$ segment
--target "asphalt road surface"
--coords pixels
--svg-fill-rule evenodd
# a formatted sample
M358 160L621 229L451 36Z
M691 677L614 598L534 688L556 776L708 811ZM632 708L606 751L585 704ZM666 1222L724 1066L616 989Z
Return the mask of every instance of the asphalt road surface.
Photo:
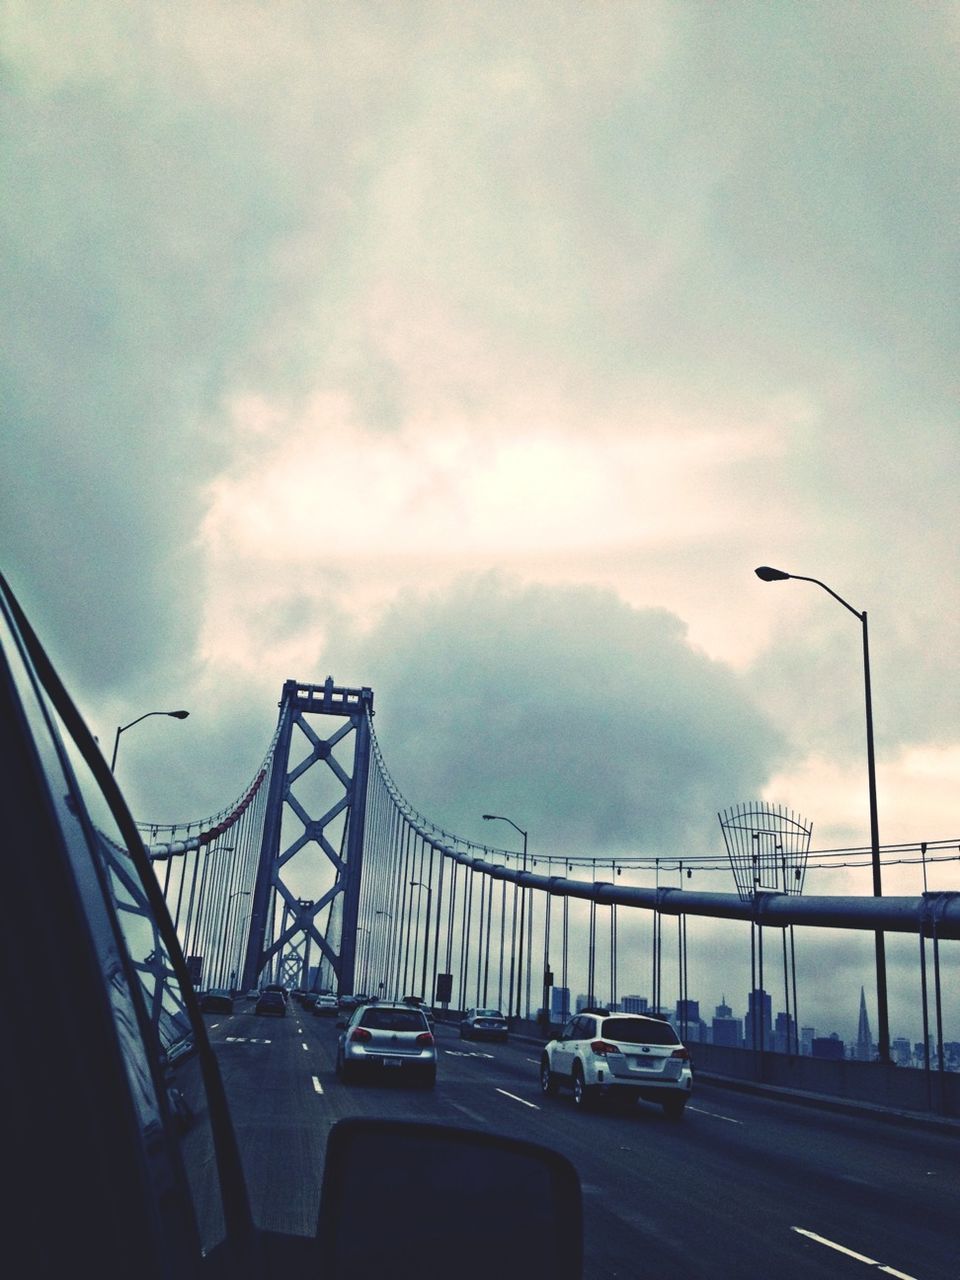
M536 1046L518 1042L505 1045L460 1041L455 1028L438 1025L439 1067L437 1087L428 1091L391 1082L342 1085L333 1075L338 1033L334 1019L318 1018L291 1001L286 1018L256 1017L251 1002L239 1001L234 1016L206 1015L223 1074L257 1223L264 1228L312 1236L315 1230L327 1133L334 1122L349 1115L389 1117L465 1126L539 1142L565 1154L579 1171L584 1198L585 1280L660 1278L751 1280L756 1277L871 1280L879 1274L916 1280L960 1280L960 1145L954 1135L894 1125L869 1117L841 1115L697 1083L683 1119L673 1123L650 1103L579 1114L566 1090L553 1099L540 1095ZM429 1238L429 1205L416 1228Z

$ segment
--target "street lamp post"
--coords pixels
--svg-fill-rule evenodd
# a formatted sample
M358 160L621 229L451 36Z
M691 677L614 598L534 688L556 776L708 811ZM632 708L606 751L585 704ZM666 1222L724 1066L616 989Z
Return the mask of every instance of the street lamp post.
M117 727L111 762L111 773L115 770L120 734L149 716L160 715L175 718L182 720L189 716L189 712L185 710L175 711L153 711L145 713L126 725Z
M424 944L421 989L421 997L422 1001L427 1001L427 974L429 947L428 945L432 905L432 887L411 879L410 885L424 890L427 894L427 911L423 936Z
M519 945L516 975L516 1008L515 1017L520 1018L521 991L522 987L522 974L524 954L524 923L526 891L525 887L521 889L520 900ZM527 848L528 832L523 829L511 819L502 815L488 814L482 814L484 821L497 820L504 821L510 825L522 836L523 842L522 858L523 862L522 868L525 873L527 869ZM511 1005L513 1005L513 990L511 990Z
M793 574L767 566L759 566L754 573L765 582L794 579L814 583L826 591L861 622L864 677L867 756L873 890L876 898L882 895L874 737L870 672L867 612L857 610L825 583L815 578ZM875 938L878 1014L878 1049L880 1063L890 1064L890 1048L884 936L882 930L876 930Z

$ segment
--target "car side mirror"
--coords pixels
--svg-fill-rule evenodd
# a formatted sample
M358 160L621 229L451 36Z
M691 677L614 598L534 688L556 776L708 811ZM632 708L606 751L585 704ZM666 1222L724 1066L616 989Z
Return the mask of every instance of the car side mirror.
M317 1236L323 1255L325 1280L341 1280L363 1274L396 1274L405 1257L428 1245L430 1257L454 1260L457 1280L528 1280L531 1275L551 1276L551 1280L581 1280L583 1238L581 1188L575 1167L564 1156L538 1144L450 1126L353 1117L335 1122L328 1136ZM370 1230L373 1212L377 1230Z

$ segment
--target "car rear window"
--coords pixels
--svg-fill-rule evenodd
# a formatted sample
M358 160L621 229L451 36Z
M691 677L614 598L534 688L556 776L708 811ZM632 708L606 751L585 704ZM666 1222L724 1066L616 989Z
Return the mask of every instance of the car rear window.
M397 1009L369 1007L361 1017L361 1025L371 1029L397 1031L424 1031L426 1024L424 1015L415 1009Z
M497 1019L502 1019L502 1014L496 1010L477 1010L476 1017L490 1018Z
M672 1045L681 1043L675 1031L668 1023L652 1020L620 1018L608 1018L602 1023L601 1034L603 1039L615 1042L654 1045Z

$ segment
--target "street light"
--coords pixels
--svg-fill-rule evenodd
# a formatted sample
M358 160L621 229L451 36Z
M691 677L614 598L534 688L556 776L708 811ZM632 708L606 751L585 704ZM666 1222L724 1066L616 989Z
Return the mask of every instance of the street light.
M188 717L190 713L186 710L179 710L175 711L152 711L144 714L126 725L117 727L111 762L111 772L114 772L120 734L149 716L160 715L175 718L182 720Z
M424 947L421 988L421 997L422 1001L427 1001L427 969L429 948L428 944L432 905L432 887L412 879L409 885L425 890L428 896L427 903L427 911L423 936L424 940Z
M815 578L793 574L768 566L759 566L754 573L765 582L794 579L814 583L822 588L857 618L861 622L864 677L868 782L871 837L871 851L873 890L875 897L882 896L876 777L867 612L857 610L825 583ZM884 933L877 929L875 937L878 1013L878 1039L879 1061L884 1064L890 1064L890 1050Z
M523 887L520 896L521 903L519 931L520 935L519 952L516 973L516 1017L520 1018L524 940L524 923L526 891ZM497 820L506 822L510 825L523 837L523 872L527 871L527 847L528 833L511 819L502 815L488 814L482 814L483 821ZM511 1007L513 1004L513 992L511 988Z

